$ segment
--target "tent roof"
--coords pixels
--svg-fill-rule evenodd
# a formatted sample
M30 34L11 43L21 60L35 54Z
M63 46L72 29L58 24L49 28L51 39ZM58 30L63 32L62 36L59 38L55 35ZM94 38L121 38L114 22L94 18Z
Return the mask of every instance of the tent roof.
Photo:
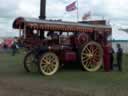
M118 28L114 27L112 29L112 40L115 41L127 41L128 39L128 33L124 32L126 31L120 30Z

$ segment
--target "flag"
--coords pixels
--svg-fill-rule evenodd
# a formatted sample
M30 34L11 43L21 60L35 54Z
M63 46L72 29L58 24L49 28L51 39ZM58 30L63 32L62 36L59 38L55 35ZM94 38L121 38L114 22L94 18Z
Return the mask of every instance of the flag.
M66 11L68 12L73 11L77 9L76 5L76 1L73 2L67 6L66 7Z
M82 18L82 20L86 20L91 16L91 12L89 11L87 14L86 12Z

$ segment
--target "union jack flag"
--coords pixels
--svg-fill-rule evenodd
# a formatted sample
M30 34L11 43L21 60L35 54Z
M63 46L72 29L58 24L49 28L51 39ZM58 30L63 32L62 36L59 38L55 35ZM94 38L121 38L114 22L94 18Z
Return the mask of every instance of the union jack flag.
M66 11L68 12L73 11L77 9L76 5L76 1L73 2L67 6L66 7Z

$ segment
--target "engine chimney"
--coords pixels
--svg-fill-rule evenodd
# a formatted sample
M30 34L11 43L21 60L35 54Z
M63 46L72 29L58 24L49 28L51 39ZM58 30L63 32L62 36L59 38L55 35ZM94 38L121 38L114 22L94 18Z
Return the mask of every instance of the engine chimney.
M40 14L39 19L45 19L46 18L45 14L46 16L46 0L41 0L40 3Z

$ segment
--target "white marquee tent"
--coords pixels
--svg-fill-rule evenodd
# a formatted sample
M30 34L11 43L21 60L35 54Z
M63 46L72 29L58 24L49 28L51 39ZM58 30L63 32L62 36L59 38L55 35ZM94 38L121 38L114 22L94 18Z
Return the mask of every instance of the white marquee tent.
M128 33L115 27L113 27L112 30L112 45L115 51L117 50L116 45L117 44L121 44L121 46L123 49L123 50L124 53L128 53Z
M4 41L4 40L0 38L0 43L1 45Z

